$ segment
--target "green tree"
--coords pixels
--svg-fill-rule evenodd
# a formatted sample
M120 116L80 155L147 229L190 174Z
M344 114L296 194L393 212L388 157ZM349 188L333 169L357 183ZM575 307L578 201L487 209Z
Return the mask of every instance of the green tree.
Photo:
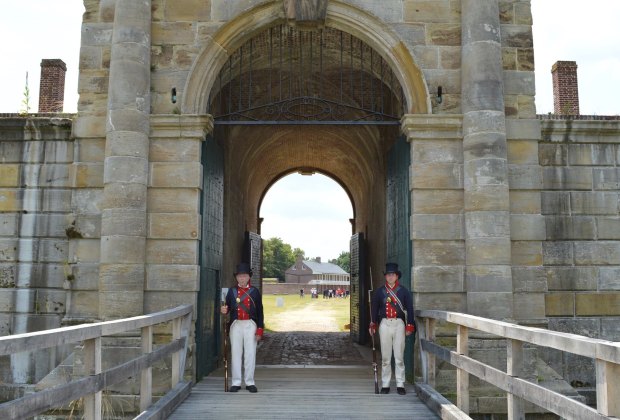
M305 260L305 251L299 248L295 248L294 250L293 248L293 253L296 259L299 257L301 257L302 260Z
M263 277L271 277L284 278L285 271L295 263L296 252L300 251L302 256L305 252L297 248L293 251L291 245L283 242L281 238L269 238L263 242Z
M350 272L350 252L348 251L342 251L339 256L335 259L329 260L329 264L330 263L337 265L347 272Z

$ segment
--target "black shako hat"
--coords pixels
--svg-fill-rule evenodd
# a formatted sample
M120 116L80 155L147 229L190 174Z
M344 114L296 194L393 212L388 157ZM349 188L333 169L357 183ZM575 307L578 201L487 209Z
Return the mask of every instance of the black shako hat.
M402 274L401 272L398 268L398 264L396 263L386 263L386 267L384 272L383 274L385 275L391 273L395 273L397 274L399 279L400 279Z
M245 262L241 263L237 264L236 269L234 273L234 277L235 276L239 274L249 274L251 278L252 272L251 268L249 264Z

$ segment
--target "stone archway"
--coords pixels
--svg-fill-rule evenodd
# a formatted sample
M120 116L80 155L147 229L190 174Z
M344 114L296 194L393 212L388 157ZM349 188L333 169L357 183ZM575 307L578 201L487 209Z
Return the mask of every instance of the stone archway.
M338 1L330 1L327 11L325 25L352 35L360 39L381 55L393 70L404 92L406 105L406 114L425 114L430 112L431 108L427 85L419 67L403 42L388 25L378 20L370 14L355 7ZM206 112L209 96L219 73L231 54L260 31L285 21L284 10L280 2L270 2L255 7L231 20L209 39L192 66L187 82L181 95L181 113L186 114L202 114Z
M216 142L222 150L224 192L222 226L223 250L221 256L221 285L226 288L232 280L232 267L245 256L248 233L256 235L260 230L259 211L261 199L268 188L280 175L299 168L332 174L349 193L355 213L353 233L361 237L364 257L374 269L378 278L386 257L387 213L386 185L387 164L390 151L400 135L400 119L407 113L425 114L430 110L428 91L423 76L406 47L387 25L378 21L370 15L351 6L338 2L330 2L325 22L326 31L332 41L343 34L351 39L350 45L360 43L360 49L370 53L350 53L352 63L358 63L369 79L378 86L387 87L386 95L395 94L399 110L393 125L375 125L368 120L360 124L339 123L282 125L258 119L251 125L219 124L216 113L215 127L207 142ZM245 56L237 51L253 46L252 41L286 21L279 1L257 6L224 25L209 41L194 63L184 90L180 93L182 114L203 114L210 109L211 99L227 91L222 85L239 86L239 91L234 98L240 102L257 89L264 97L266 89L256 88L256 79L250 88L242 80L248 74L240 69L236 75L225 69L233 65L241 67ZM365 331L367 312L365 305L368 281L358 273L357 303L359 311L352 315L352 324ZM266 68L265 59L249 52L249 60L254 71ZM386 83L381 75L385 67L393 73L394 83ZM338 61L337 47L327 45L332 60ZM380 73L373 69L373 58L381 58ZM356 102L360 96L350 92L349 98ZM358 270L369 278L365 265ZM333 63L332 76L337 74L337 64ZM340 67L342 72L342 53L340 49ZM364 64L362 55L371 62ZM365 341L360 333L359 342ZM353 88L361 86L350 83Z

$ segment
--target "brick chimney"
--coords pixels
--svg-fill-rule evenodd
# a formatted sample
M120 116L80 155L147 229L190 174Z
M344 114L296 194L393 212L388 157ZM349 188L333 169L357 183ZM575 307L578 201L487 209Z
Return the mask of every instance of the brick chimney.
M63 111L64 101L64 90L66 69L66 65L61 59L43 59L41 62L41 71L39 95L39 102L38 113L57 113Z
M552 67L551 71L553 83L554 109L554 113L561 115L580 115L579 104L578 84L577 75L577 65L575 61L557 61Z

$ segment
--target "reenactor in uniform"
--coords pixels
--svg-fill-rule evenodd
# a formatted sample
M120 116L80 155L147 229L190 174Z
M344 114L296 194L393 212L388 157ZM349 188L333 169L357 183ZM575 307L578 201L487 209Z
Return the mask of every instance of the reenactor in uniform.
M397 263L387 263L384 275L386 283L373 292L371 307L371 322L369 328L370 334L374 335L378 326L381 348L382 364L381 377L382 383L381 394L388 394L390 390L390 385L392 373L391 366L392 351L395 361L395 376L398 395L405 395L406 391L404 387L405 377L404 355L405 343L405 337L411 335L415 330L413 306L412 300L409 290L398 283L402 275Z
M225 305L221 307L221 314L230 314L230 330L232 385L229 392L237 392L241 389L242 377L242 360L243 358L244 380L247 390L252 393L257 393L254 377L257 342L261 340L263 335L264 325L262 297L259 290L249 284L252 272L248 263L239 263L234 274L238 285L229 289L226 298Z

